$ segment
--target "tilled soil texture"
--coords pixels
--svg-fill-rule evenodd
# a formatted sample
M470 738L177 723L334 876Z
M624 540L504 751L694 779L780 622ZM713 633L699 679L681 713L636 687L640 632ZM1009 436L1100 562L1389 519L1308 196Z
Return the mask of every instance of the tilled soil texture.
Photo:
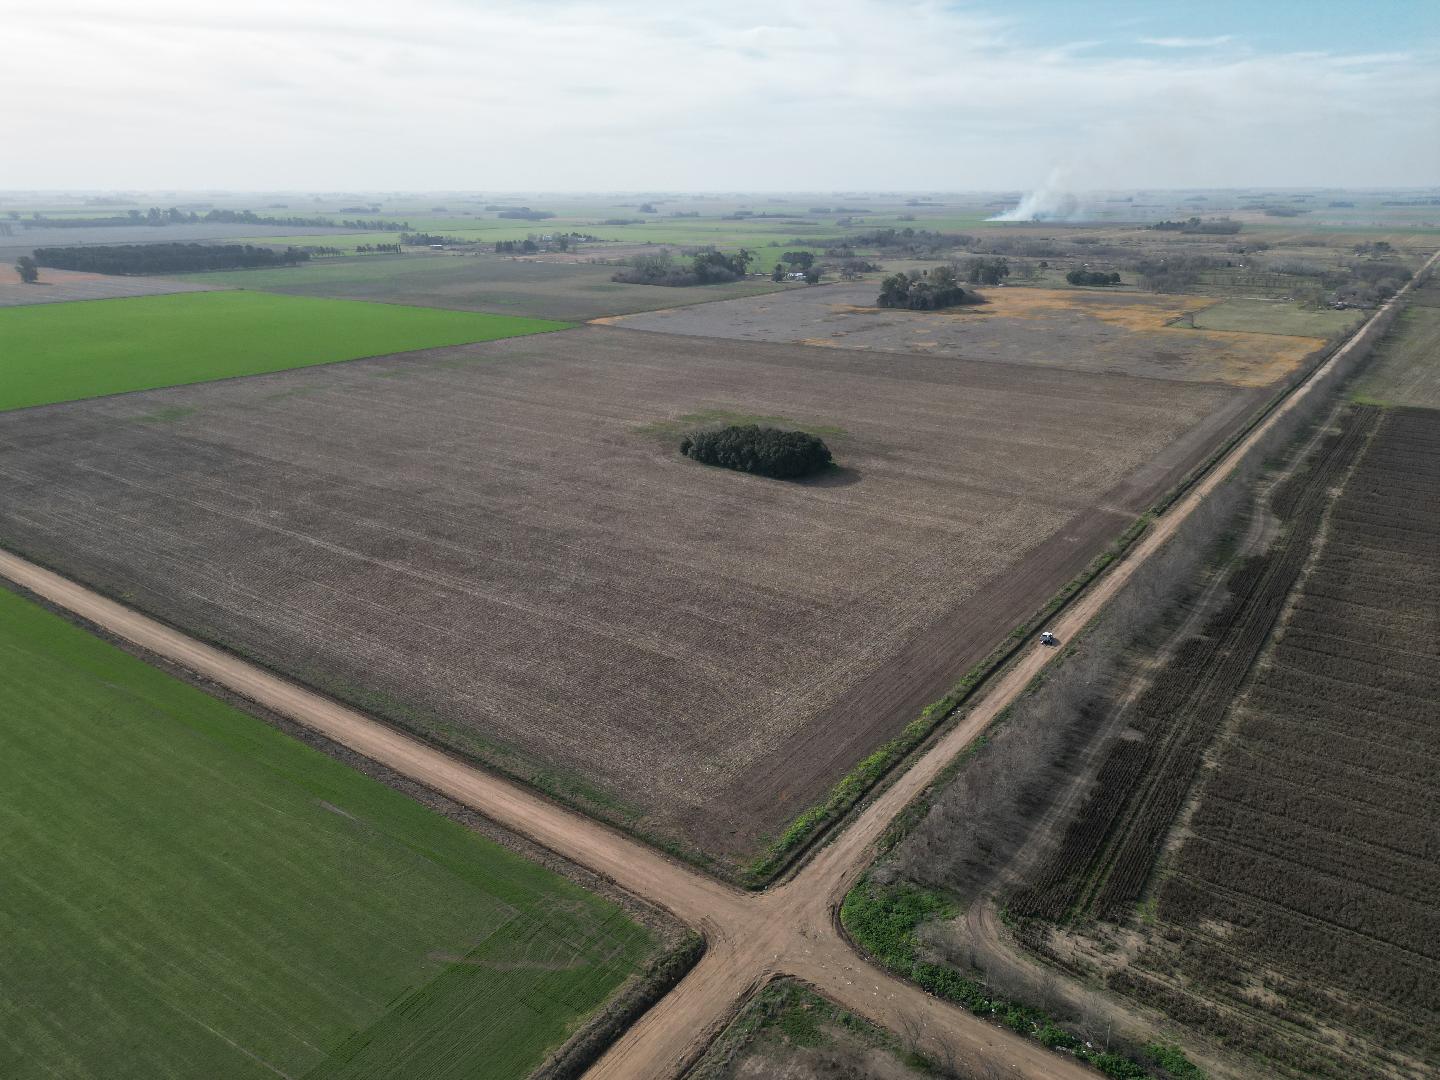
M275 270L229 271L197 276L199 280L245 288L307 296L363 300L551 318L573 321L770 293L787 288L764 279L690 287L668 287L621 283L610 280L620 266L577 261L581 259L618 259L637 250L628 245L618 250L607 245L574 257L576 261L562 261L557 257L515 257L467 254L410 254L314 260L301 266Z
M1151 498L1212 448L1256 396L1225 387L864 352L731 343L595 327L28 410L0 415L0 541L171 622L596 811L731 860L746 857L878 742L892 735L1126 526ZM699 466L675 450L686 414L777 417L824 432L843 469L798 485Z
M20 281L17 275L0 274L0 307L8 307L71 301L109 299L188 292L212 291L225 286L154 277L106 275L42 268L39 282L27 284Z
M1391 409L1333 505L1329 527L1284 627L1235 712L1183 841L1158 892L1158 932L1122 985L1126 992L1272 1062L1274 1075L1349 1077L1362 1075L1433 1076L1440 1067L1440 863L1440 728L1435 721L1440 675L1440 411Z
M1219 381L1252 388L1274 384L1295 370L1305 358L1326 344L1322 338L1190 328L1187 315L1217 302L1214 298L1014 287L980 289L987 302L935 312L875 308L878 287L873 283L828 285L696 307L626 316L620 322L627 328L753 341L796 342L830 347L879 350L1190 381Z

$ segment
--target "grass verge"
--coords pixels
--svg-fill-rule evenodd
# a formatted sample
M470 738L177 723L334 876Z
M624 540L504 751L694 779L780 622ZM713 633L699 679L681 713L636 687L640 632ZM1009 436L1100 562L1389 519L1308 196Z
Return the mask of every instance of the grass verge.
M1116 1052L1095 1049L1041 1010L990 993L983 984L949 965L932 962L922 956L918 932L923 923L958 915L955 904L941 893L906 884L880 885L865 877L847 895L841 907L841 924L855 943L888 970L919 985L930 994L956 1004L981 1017L991 1019L1058 1052L1074 1056L1115 1080L1145 1080L1158 1074L1202 1080L1205 1075L1174 1046L1156 1044L1145 1048L1140 1055L1144 1061Z

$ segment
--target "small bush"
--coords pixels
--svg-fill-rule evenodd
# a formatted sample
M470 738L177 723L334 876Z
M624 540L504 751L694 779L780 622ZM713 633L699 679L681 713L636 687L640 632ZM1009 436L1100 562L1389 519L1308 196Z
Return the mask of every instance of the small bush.
M694 432L686 436L680 444L680 452L700 462L779 479L791 479L811 475L832 464L832 453L820 438L805 432L784 430L753 425L734 425L719 429Z

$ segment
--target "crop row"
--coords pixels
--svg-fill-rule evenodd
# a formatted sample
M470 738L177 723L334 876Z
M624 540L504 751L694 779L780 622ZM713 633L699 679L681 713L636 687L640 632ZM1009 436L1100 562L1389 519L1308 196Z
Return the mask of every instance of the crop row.
M1245 560L1228 580L1229 600L1200 636L1186 641L1136 701L1126 721L1141 737L1117 740L1102 763L1094 792L1071 825L1059 850L1009 902L1015 913L1057 920L1076 910L1092 907L1102 918L1120 917L1141 892L1167 833L1189 791L1202 756L1264 646L1303 567L1326 510L1328 487L1346 472L1379 417L1375 410L1357 410L1351 414L1340 436L1328 440L1313 462L1275 492L1273 507L1291 526L1265 556Z
M1234 956L1245 958L1239 982L1264 982L1274 1017L1297 1016L1306 1030L1343 1029L1345 1054L1361 1053L1372 1070L1408 1074L1440 1066L1440 747L1433 704L1440 694L1440 644L1435 635L1433 582L1440 581L1440 500L1416 497L1417 490L1440 489L1440 412L1397 410L1387 413L1337 501L1326 542L1299 596L1290 625L1257 675L1188 825L1190 833L1159 891L1156 915L1176 949L1149 949L1140 963L1169 980L1181 964L1188 982L1212 1003L1235 992L1219 976ZM1170 990L1137 971L1121 978L1126 992L1152 1002ZM1241 1041L1273 1061L1297 1067L1265 1030Z

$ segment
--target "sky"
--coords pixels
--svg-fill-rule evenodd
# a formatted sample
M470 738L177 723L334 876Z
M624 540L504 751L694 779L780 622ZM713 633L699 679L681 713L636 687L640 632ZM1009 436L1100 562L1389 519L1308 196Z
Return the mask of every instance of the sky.
M1206 0L1202 3L876 0L726 0L721 3L431 0L126 0L0 0L0 190L631 191L780 191L1097 189L1272 186L1440 186L1440 0Z

